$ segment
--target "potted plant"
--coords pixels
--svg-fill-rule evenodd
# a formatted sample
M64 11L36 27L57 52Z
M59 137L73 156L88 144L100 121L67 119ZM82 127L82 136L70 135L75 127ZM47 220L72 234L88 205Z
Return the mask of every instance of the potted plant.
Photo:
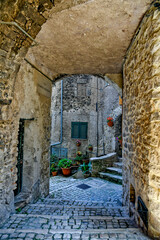
M88 164L89 162L89 156L87 155L83 155L82 161L84 162L82 163Z
M50 158L50 173L54 176L56 176L58 171L58 161L59 161L57 156L54 154L52 154Z
M88 146L88 149L89 151L93 151L93 147L90 143Z
M112 117L108 117L107 119L107 123L109 127L112 127L114 125L113 120L113 118Z
M81 153L81 155L77 155L76 153L76 157L75 160L77 165L80 165L82 162L83 157Z
M80 167L80 169L84 175L85 179L86 178L91 176L91 163L85 164L87 163L83 163Z
M76 142L77 147L81 146L81 141L77 139Z
M71 170L72 160L65 158L63 159L61 159L58 164L58 168L59 166L62 170L63 175L67 176L71 174Z
M57 165L54 163L53 162L50 168L50 171L53 176L56 176L58 171Z
M76 154L77 156L81 157L82 156L82 152L81 151L77 151Z

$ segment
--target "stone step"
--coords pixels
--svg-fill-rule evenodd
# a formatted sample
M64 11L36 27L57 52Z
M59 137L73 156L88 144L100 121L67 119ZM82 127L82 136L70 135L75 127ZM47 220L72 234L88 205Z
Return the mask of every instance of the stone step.
M106 167L106 172L112 174L122 176L122 169L120 168L112 167L108 167L107 169Z
M109 203L110 202L96 201L87 201L79 200L75 200L71 201L73 200L61 199L63 198L59 199L55 199L51 195L46 198L43 198L39 199L37 203L41 203L45 202L46 204L50 203L48 204L53 204L67 206L78 206L76 207L80 206L91 207L97 207L98 209L98 207L102 208L108 205ZM112 204L114 203L110 203L110 207ZM116 205L115 203L114 206Z
M95 229L107 229L122 228L124 229L136 227L135 221L130 218L116 217L105 217L97 216L99 217L93 216L89 217L83 216L78 216L73 218L69 218L69 216L64 217L64 216L41 215L25 214L14 214L10 216L10 217L3 226L2 229L14 229L19 230L23 232L24 230L31 231L35 231L38 229L40 229L44 231L44 233L52 233L56 230L68 230L68 232L73 229L75 230L79 230L88 229L86 230Z
M65 206L61 205L37 204L29 204L18 213L19 214L36 214L34 215L40 214L38 215L42 214L56 216L67 216L72 217L78 216L95 217L93 216L99 217L103 217L101 218L108 217L128 217L128 212L126 207L121 207L115 206L117 207L113 207L103 208L105 207L99 208L95 207L75 206Z
M74 206L78 208L78 207L89 208L87 207L96 208L102 208L115 207L115 208L123 206L122 205L118 198L118 201L116 200L113 201L110 197L110 200L105 202L103 201L99 202L93 201L88 201L77 200L71 201L64 199L55 199L52 197L48 197L44 199L44 198L39 199L37 203L40 204L44 203L50 205L54 205L69 206L74 207Z
M122 169L123 165L123 163L121 162L114 162L113 165L113 167Z
M140 229L134 228L123 229L123 228L119 229L115 228L116 229L87 229L79 230L75 229L67 230L55 229L57 230L51 230L51 233L48 233L48 231L40 229L31 230L29 229L18 230L16 229L0 229L0 239L9 239L7 240L14 239L31 239L29 240L36 239L50 240L57 239L69 240L72 239L82 239L86 240L93 239L103 240L108 239L121 239L125 240L132 239L142 240L147 240L151 239L144 235Z
M16 210L17 209L22 208L27 205L30 199L29 197L29 193L22 192L20 193L16 196L15 195L14 201L14 205Z
M122 162L123 158L118 156L118 161L121 162Z
M122 184L122 176L120 176L112 174L101 172L99 174L101 178L105 179L112 182L119 184Z

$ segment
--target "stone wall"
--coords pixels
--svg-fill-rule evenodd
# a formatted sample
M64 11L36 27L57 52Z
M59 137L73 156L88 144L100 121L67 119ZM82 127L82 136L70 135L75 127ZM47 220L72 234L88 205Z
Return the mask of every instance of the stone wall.
M23 84L22 81L17 89L15 89L17 73L18 73L23 59L28 49L32 42L27 36L14 26L6 25L0 23L0 88L0 223L8 216L10 212L14 210L14 196L13 191L16 187L15 183L17 178L16 170L17 148L17 141L19 122L19 112L20 110L18 102L21 102L21 95L20 90ZM5 22L14 22L14 21L34 38L40 30L42 24L47 20L50 8L54 5L49 0L25 1L6 0L0 2L0 10L1 20Z
M117 157L116 153L109 153L109 154L99 157L90 158L90 160L92 164L92 177L98 177L101 175L98 173L105 171L103 170L107 168L108 167L112 167L114 162L117 162Z
M130 209L135 207L129 202L130 196L130 188L135 191L135 197L136 221L146 230L147 230L142 220L137 212L138 204L137 205L139 195L148 209L148 233L153 237L160 237L160 157L160 79L160 2L155 0L151 7L145 15L137 31L130 47L128 51L124 65L124 78L123 101L123 146L124 170L123 174L124 178L124 203L130 204Z
M39 196L47 195L49 191L49 164L50 130L50 124L51 126L50 117L51 93L51 88L52 84L49 80L36 70L27 63L23 63L21 67L20 71L17 78L17 88L15 88L17 93L19 89L18 97L19 107L20 108L19 115L19 119L25 119L24 144L24 151L23 180L22 191L29 192L32 200ZM23 84L22 79L24 82Z
M91 156L100 156L115 151L115 127L110 128L107 124L106 117L112 116L115 120L118 112L116 110L119 105L118 98L118 93L113 87L108 85L102 78L90 75L72 75L63 79L63 139L61 147L68 148L68 157L74 157L77 150L82 151L84 155L88 149L87 148L88 144L93 144L93 152ZM61 82L59 81L53 86L52 101L52 131L51 138L52 144L60 141L60 116L61 108L60 110L61 94ZM71 138L71 122L88 122L88 139L85 140L81 140L81 146L77 149L75 141L77 140ZM95 107L98 102L98 108Z
M16 79L14 87L14 98L9 106L4 105L2 115L4 120L6 119L10 119L12 129L8 127L4 128L9 131L6 136L10 137L10 142L6 144L4 151L2 153L5 158L1 158L1 186L3 193L0 204L0 215L4 220L8 215L10 211L14 211L14 190L16 189L17 171L16 165L17 163L17 154L18 150L17 148L18 140L19 120L24 118L24 135L23 158L23 172L22 193L27 193L31 202L37 198L37 197L47 195L49 191L49 157L50 135L50 109L51 87L51 82L41 74L35 70L27 63L23 62Z
M80 150L84 154L86 154L88 144L93 144L93 156L97 155L97 140L98 142L98 147L102 147L100 140L102 134L102 130L101 126L102 122L102 118L101 113L97 115L96 106L97 101L100 103L101 95L102 95L100 89L102 89L106 84L103 79L94 76L88 75L74 75L63 79L63 138L62 147L67 148L68 150L68 157L75 158L76 151ZM52 143L56 142L60 140L60 102L61 93L60 95L61 85L58 81L53 88L52 107L52 137L51 139ZM76 139L71 139L71 122L88 122L88 139L81 139L81 145L78 149L76 146Z

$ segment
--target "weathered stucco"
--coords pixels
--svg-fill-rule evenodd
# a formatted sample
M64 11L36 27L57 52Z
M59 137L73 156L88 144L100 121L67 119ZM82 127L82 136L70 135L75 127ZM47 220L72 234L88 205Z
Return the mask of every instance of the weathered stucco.
M50 135L50 121L51 89L52 85L50 81L40 73L34 69L26 63L24 63L19 72L17 80L21 86L24 80L23 90L22 88L21 92L22 92L20 96L18 96L18 101L20 101L20 111L19 118L25 119L24 144L24 154L23 181L22 190L31 192L33 199L40 195L44 195L48 194L49 188L48 175L49 177L49 157ZM19 90L23 87L18 86Z
M122 73L122 61L139 22L152 0L136 0L132 1L128 0L123 1L115 0L94 0L92 1L73 1L79 5L73 6L72 4L62 11L57 12L53 9L47 22L43 25L42 29L35 39L39 42L39 45L31 48L27 56L28 59L41 69L48 72L47 67L54 77L60 74L89 74ZM66 1L62 1L61 7L67 4ZM82 4L77 3L86 2Z
M25 119L24 131L23 160L23 171L22 192L27 193L30 201L34 200L41 195L47 195L49 190L49 184L48 180L49 174L49 160L50 130L50 106L51 84L46 78L31 67L31 66L24 62L18 74L14 89L14 98L7 111L6 111L6 106L4 106L2 115L4 120L9 118L12 119L12 130L8 128L8 134L12 140L9 146L11 151L2 152L1 165L1 187L2 191L0 209L0 216L4 221L4 217L8 211L14 211L14 195L13 190L16 190L17 171L16 167L17 161L17 153L19 121L21 119ZM45 88L43 94L40 89Z
M148 209L148 232L153 237L160 237L160 166L160 88L160 57L159 59L160 51L160 3L157 1L146 14L137 32L130 48L127 54L127 58L124 65L124 79L123 102L123 147L124 169L124 201L129 203L129 195L130 183L134 188L136 197L135 204L135 208L137 211L137 198L140 196ZM138 223L145 228L143 223L136 211L136 218ZM131 203L129 207L133 207Z

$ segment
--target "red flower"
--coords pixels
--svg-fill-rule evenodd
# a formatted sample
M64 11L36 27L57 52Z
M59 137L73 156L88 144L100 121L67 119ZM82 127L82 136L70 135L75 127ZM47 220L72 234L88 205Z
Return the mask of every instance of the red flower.
M108 117L107 120L107 122L112 121L113 121L113 118L112 117Z

